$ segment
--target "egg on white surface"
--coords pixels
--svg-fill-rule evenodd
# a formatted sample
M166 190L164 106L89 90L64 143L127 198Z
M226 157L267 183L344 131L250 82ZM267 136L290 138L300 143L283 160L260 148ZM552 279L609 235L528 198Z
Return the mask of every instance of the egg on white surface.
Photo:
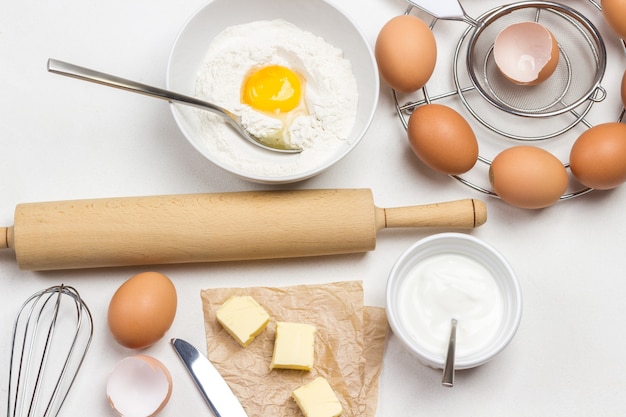
M122 284L116 291L110 301L107 318L109 329L115 340L123 346L133 349L143 349L158 341L170 327L174 320L177 307L177 295L175 287L171 280L166 276L157 272L148 271L134 275Z

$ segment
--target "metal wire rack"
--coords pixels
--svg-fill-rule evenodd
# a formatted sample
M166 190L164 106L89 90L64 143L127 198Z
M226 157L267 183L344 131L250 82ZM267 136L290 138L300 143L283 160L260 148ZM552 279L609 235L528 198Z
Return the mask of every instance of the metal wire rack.
M605 100L608 92L601 86L607 67L607 51L602 34L589 17L571 6L545 1L523 1L493 8L475 19L468 16L452 23L466 25L454 48L451 71L453 83L452 88L435 94L431 93L431 81L416 94L420 97L402 97L393 89L392 93L397 113L406 130L411 112L418 106L440 100L456 99L464 113L481 131L477 133L481 150L477 163L488 169L493 158L482 150L485 141L495 142L494 150L521 142L545 143L551 140L558 142L571 141L580 134L580 130L594 126L587 118L594 105ZM499 72L493 57L493 44L498 33L507 26L522 21L534 21L548 27L559 43L559 63L554 74L538 86L518 86L505 79ZM482 193L498 197L490 188L469 175L450 175L463 184ZM570 188L559 199L566 200L586 193L592 190L572 180ZM594 14L601 21L601 6L594 0L588 0L587 15ZM441 20L433 17L430 26L436 36L449 36L449 30L436 33ZM412 13L416 8L411 4L404 13ZM623 108L616 119L621 122L624 116ZM626 43L622 40L622 47L626 53ZM562 163L569 169L569 162Z

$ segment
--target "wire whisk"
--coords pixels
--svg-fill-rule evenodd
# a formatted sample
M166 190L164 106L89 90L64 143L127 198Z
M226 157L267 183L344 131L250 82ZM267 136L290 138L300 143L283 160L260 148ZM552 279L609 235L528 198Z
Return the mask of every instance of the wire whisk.
M53 417L57 416L83 363L93 335L93 322L91 313L77 291L71 286L59 285L37 292L27 299L20 309L14 324L10 359L7 410L7 417Z

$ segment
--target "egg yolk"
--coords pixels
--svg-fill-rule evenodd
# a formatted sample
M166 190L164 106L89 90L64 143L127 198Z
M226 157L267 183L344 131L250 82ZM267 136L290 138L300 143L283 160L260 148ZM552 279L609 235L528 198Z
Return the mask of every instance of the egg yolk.
M272 65L256 69L247 76L242 86L242 102L249 105L253 108L261 111L278 113L291 111L298 106L300 102L302 92L300 78L296 73L288 68L277 65Z

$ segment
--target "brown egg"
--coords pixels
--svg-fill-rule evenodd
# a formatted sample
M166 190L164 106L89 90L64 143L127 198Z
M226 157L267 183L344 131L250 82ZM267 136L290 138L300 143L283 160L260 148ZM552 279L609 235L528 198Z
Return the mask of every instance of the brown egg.
M502 74L511 81L520 85L536 85L548 79L554 72L558 65L560 54L557 41L551 32L541 24L530 21L512 24L506 27L498 34L495 40L493 53L496 64Z
M507 149L498 154L492 162L489 172L489 177L495 193L504 201L516 207L531 209L543 208L556 203L568 187L568 174L563 164L554 156L546 150L531 146L516 146Z
M108 310L108 322L109 328L115 340L123 346L134 349L141 349L149 346L161 339L173 322L176 313L177 303L177 296L175 287L169 278L159 272L144 272L135 275L122 284L117 290L111 299Z
M584 185L591 188L603 190L615 188L626 181L626 125L621 123L613 122L594 126L583 133L576 141L572 147L570 154L570 168L574 177Z
M624 71L624 75L622 77L622 105L623 103L625 110L626 108L626 71Z
M413 92L423 87L432 75L435 67L437 56L436 40L430 28L418 17L410 15L402 15L393 18L384 25L378 35L375 46L375 54L381 78L394 89L401 92Z
M476 163L478 156L478 145L475 134L465 118L453 109L444 105L436 104L426 104L415 109L409 118L407 134L411 148L418 158L426 165L436 171L451 175L457 175L469 171Z
M602 0L601 4L604 17L608 24L619 37L626 40L626 0Z

